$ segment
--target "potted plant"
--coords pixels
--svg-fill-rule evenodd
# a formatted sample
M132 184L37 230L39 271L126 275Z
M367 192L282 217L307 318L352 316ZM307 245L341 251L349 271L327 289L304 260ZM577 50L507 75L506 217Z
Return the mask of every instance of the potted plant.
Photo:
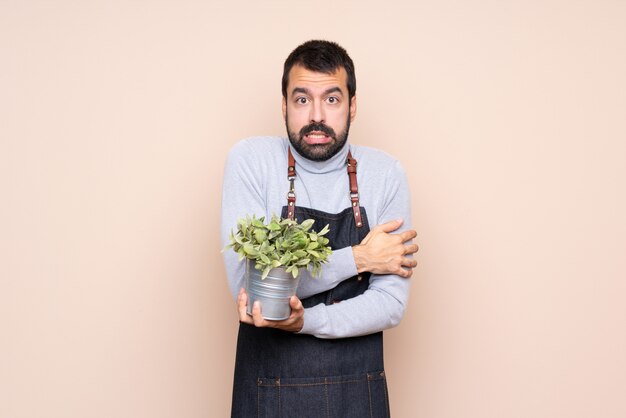
M230 242L225 248L231 248L238 253L240 261L246 259L245 288L248 295L247 313L251 314L254 301L260 300L262 308L262 314L265 319L279 320L288 318L290 314L289 299L295 295L302 269L310 269L312 277L320 274L322 264L326 263L332 251L328 245L329 241L324 235L329 231L328 224L318 232L312 229L314 221L309 219L301 223L288 219L281 219L274 215L266 225L264 216L257 219L254 215L238 220L236 233L231 231Z

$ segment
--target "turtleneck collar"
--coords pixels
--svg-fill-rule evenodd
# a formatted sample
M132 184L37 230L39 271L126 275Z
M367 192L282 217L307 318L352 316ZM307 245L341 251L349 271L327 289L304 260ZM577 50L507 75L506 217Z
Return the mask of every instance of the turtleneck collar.
M291 148L296 164L296 172L300 169L313 173L322 174L334 171L340 169L345 169L347 156L350 148L348 140L344 145L339 151L339 152L329 159L325 161L313 161L306 158L299 154L292 146L288 138L286 139L289 148Z

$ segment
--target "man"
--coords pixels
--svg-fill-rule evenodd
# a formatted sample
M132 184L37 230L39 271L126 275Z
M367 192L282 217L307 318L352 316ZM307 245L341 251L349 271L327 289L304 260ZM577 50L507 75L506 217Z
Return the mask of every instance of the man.
M289 138L263 137L241 141L231 150L225 168L222 208L222 238L225 244L237 220L247 214L269 217L275 213L300 220L313 219L317 228L330 224L329 240L334 252L319 278L302 278L296 296L291 298L291 315L287 320L273 321L262 319L262 307L254 303L252 317L246 314L247 296L243 288L244 265L231 250L224 253L230 288L237 301L240 322L232 408L232 417L388 417L389 411L382 348L382 331L399 324L408 300L409 278L417 262L410 256L419 249L409 241L417 235L410 228L410 196L404 173L398 162L382 152L347 143L349 128L356 115L356 82L353 62L341 46L328 41L309 41L296 48L285 61L282 83L283 102L282 109ZM288 170L295 192L286 197L289 190Z

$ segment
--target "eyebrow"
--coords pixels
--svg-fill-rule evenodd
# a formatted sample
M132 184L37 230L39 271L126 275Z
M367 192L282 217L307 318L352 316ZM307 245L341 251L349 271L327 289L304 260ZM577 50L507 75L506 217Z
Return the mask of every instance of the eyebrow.
M339 87L335 86L328 89L324 91L324 95L327 95L331 93L337 92L343 96L343 92ZM293 95L297 93L310 94L310 93L309 89L300 87L295 87L292 92L292 96Z

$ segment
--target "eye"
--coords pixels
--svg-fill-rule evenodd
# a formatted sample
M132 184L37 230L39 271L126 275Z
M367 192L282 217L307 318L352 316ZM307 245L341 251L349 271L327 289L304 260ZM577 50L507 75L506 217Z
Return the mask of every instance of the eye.
M327 98L327 101L331 104L335 104L339 102L338 98L334 96L331 96Z
M306 104L308 101L309 100L305 97L299 97L295 100L297 104Z

